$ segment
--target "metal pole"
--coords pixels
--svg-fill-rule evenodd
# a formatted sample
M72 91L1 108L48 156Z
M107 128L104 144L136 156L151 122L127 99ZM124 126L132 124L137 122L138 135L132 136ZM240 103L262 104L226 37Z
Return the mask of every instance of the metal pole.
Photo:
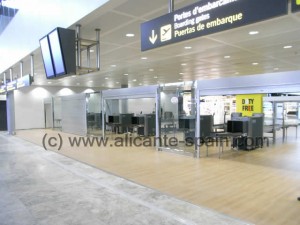
M96 39L97 43L96 48L96 57L97 63L96 61L97 66L97 70L100 70L100 31L102 30L98 29L95 29L96 33Z
M273 102L272 101L273 111L273 125L272 123L273 127L272 125L273 137L273 144L277 143L276 142L276 125L277 109L277 103Z
M20 76L22 79L23 75L23 61L20 61Z
M87 47L87 68L90 69L90 47Z
M196 126L195 139L194 143L195 145L195 156L196 158L200 158L200 128L201 130L200 123L200 90L198 88L198 84L195 91L196 113L196 121L195 128Z
M34 75L34 54L32 54L30 55L31 65L31 75L33 81Z
M157 87L156 96L156 110L155 108L156 114L156 118L155 116L156 122L156 148L158 151L160 146L161 148L161 141L160 141L162 137L161 136L161 128L160 124L161 118L161 100L160 93L161 95L161 90L160 86Z
M169 0L169 13L172 13L174 10L174 0Z
M13 69L11 68L9 69L10 73L10 82L14 81L13 80Z
M7 82L6 81L6 73L4 73L4 84L5 86Z
M106 118L105 114L106 116L106 112L105 101L103 97L103 92L101 92L102 109L102 135L104 139L105 137L105 131L106 127L105 122Z
M78 24L76 26L76 31L77 47L77 65L80 69L81 65L81 60L82 62L81 57L81 34L80 30L81 26L82 25Z

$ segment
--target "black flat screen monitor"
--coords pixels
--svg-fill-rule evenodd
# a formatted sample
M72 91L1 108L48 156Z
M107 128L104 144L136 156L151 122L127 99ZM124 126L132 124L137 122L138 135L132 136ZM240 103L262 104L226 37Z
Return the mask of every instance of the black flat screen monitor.
M58 27L52 31L46 36L41 39L40 42L46 74L47 78L51 78L58 77L64 75L76 74L76 55L75 31L70 29L66 29Z
M63 56L62 48L58 31L58 29L55 29L48 35L49 39L49 44L50 42L52 56L53 62L54 67L56 76L59 75L63 75L67 73L66 71L65 64Z
M246 126L245 123L247 122L243 121L228 121L227 124L227 132L236 133L244 133L244 126Z
M139 123L138 117L132 117L132 121L131 124L136 125L140 124Z
M108 123L114 123L114 116L108 116Z
M48 36L46 36L41 39L40 40L40 44L42 55L44 65L46 76L47 78L51 78L55 77L55 73L52 61L52 56L49 43Z

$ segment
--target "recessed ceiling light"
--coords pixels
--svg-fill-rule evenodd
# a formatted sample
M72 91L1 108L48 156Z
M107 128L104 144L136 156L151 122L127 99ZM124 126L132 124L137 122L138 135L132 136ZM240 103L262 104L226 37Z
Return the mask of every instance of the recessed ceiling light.
M117 66L113 64L112 66L111 64L111 67L115 67Z
M187 64L186 63L182 63L181 66L186 66Z
M150 72L153 72L155 70L153 69L149 69Z
M146 57L141 57L142 61L143 60L149 59Z
M92 79L91 81L88 82L93 83Z
M126 37L134 37L136 35L132 33L128 33L127 32Z
M251 31L250 30L249 35L254 35L259 34L259 31Z
M116 84L119 84L121 82L116 82Z
M154 75L154 79L157 79L159 77L155 76Z
M235 75L239 75L239 72L235 72Z
M90 53L93 53L95 51L92 49L90 49Z
M260 64L256 62L253 62L252 65L255 65L253 66Z
M135 82L138 80L134 79L131 81Z
M49 81L48 84L52 84L53 83Z
M228 55L227 55L223 57L226 59L228 59L232 57Z
M285 49L293 48L292 47L294 46L288 45L283 47Z
M110 78L106 77L104 78L107 80Z
M122 75L127 76L130 75L126 73Z
M140 87L142 84L143 83L139 83Z
M182 81L182 79L178 79L178 81Z
M275 71L279 70L279 68L274 68L274 72Z
M182 73L178 73L181 75L185 74L181 72Z
M183 48L187 49L192 49L192 47L190 46L187 46Z

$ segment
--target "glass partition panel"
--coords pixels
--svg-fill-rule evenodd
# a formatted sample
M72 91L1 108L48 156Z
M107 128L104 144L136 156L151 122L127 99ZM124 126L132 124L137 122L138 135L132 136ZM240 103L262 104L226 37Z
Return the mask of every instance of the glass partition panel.
M142 146L144 138L155 137L155 98L138 98L134 99L109 99L105 100L105 135L108 135L113 138L131 138L129 144ZM151 141L148 146L154 146L154 141Z
M87 112L87 131L89 135L94 135L101 136L102 134L102 110L101 97L101 93L88 93L90 94L86 94Z
M62 107L61 109L62 105L61 106L62 102L62 101L61 97L53 97L53 118L54 124L53 128L56 129L61 129L62 127Z
M194 97L194 89L192 88L192 84L178 83L162 87L160 99L161 99L161 124L160 128L161 130L161 150L169 151L190 156L194 156L195 152L194 140L195 136L196 112Z

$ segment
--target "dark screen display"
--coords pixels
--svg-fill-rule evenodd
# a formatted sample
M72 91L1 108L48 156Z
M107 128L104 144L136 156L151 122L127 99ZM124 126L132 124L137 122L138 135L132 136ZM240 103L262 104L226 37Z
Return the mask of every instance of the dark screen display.
M53 67L51 53L49 45L48 38L46 35L45 37L40 40L40 45L43 59L44 65L45 70L47 78L53 78L55 75L54 69Z
M138 124L138 117L132 117L132 121L131 124L136 125Z
M66 74L64 62L62 52L59 36L57 28L47 36L49 36L49 41L51 49L51 51L53 59L53 63L56 75L62 75Z
M245 121L228 121L227 124L227 132L236 133L243 133L244 131L244 127Z
M115 122L114 121L114 120L113 116L109 116L108 118L108 122L111 123Z

